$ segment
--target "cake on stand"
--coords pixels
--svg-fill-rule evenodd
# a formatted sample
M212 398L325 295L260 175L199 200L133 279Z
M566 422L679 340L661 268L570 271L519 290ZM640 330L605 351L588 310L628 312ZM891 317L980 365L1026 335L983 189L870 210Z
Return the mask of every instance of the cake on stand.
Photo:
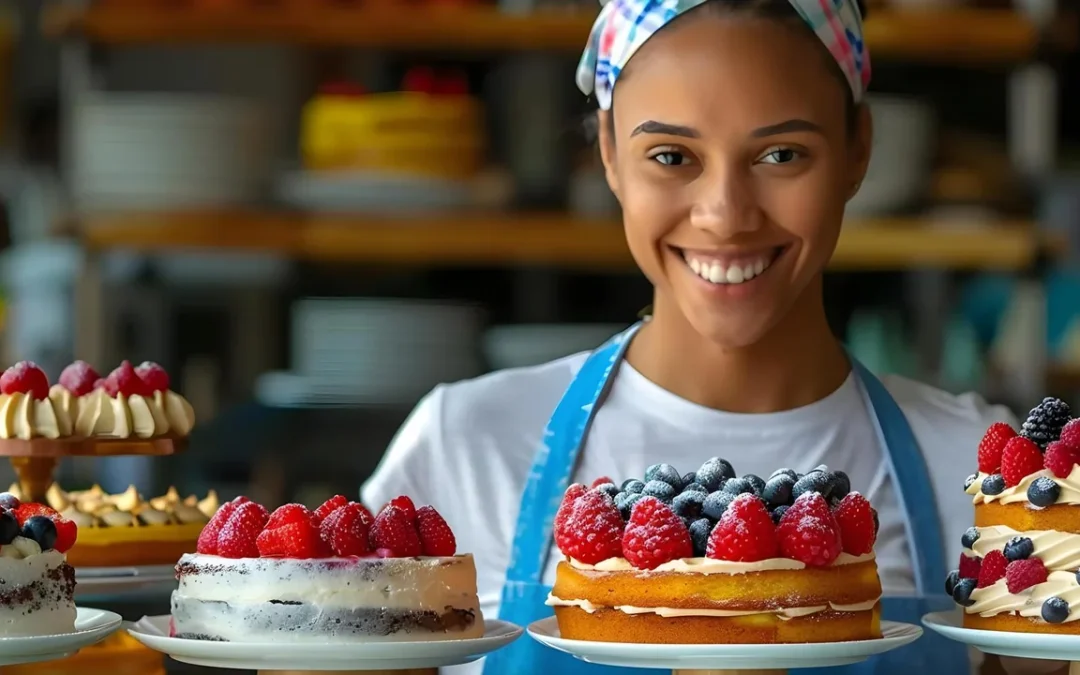
M1069 675L1080 675L1080 635L1012 632L967 628L963 627L961 615L954 611L927 614L923 619L923 625L946 638L975 648L982 652L999 656L1026 659L1057 661L1069 664Z

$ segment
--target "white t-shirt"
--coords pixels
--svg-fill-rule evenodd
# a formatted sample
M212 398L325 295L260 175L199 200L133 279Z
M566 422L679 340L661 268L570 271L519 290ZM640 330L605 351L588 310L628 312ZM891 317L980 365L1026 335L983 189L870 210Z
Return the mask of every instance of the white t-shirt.
M628 478L641 478L649 465L665 461L684 474L695 470L712 455L730 460L739 476L750 472L765 478L782 466L805 472L821 464L847 472L853 489L865 495L879 512L880 528L876 549L879 571L886 595L914 593L914 581L903 516L871 418L853 374L830 396L802 408L770 414L737 414L717 411L687 401L649 381L624 361L607 399L595 417L573 482L588 483L603 475L619 483ZM487 618L496 618L524 486L548 419L588 354L582 353L534 367L505 370L463 382L439 386L419 403L396 437L373 477L361 488L363 502L375 510L396 495L407 494L438 509L456 533L459 551L473 553L476 560L481 608ZM883 382L903 411L925 456L942 518L948 559L959 560L962 534L973 522L972 503L963 490L964 478L976 470L976 447L989 425L998 420L1016 425L1013 415L1003 407L990 406L974 394L956 396L904 378L889 376ZM544 581L551 585L559 553L553 545Z

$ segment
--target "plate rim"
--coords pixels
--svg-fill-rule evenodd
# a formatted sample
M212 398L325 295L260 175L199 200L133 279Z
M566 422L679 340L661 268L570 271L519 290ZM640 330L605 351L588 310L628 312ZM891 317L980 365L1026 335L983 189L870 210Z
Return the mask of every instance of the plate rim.
M1037 633L1026 633L1007 631L992 631L965 627L946 620L949 615L954 615L952 610L926 613L921 619L922 623L942 636L980 649L984 647L996 649L1002 640L1011 639L1025 640L1051 647L1063 648L1080 646L1080 635ZM959 637L987 638L984 640L964 640ZM1001 644L1000 649L1016 649ZM957 637L950 636L946 632L955 632Z

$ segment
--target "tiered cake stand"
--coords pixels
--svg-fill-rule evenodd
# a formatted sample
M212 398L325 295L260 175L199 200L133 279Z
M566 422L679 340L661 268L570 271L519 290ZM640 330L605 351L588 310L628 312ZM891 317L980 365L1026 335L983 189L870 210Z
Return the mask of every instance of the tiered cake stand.
M964 628L962 624L962 616L959 611L930 613L923 617L923 625L947 638L975 648L985 653L1007 657L1065 662L1070 664L1069 675L1080 675L1080 636L1070 635L1008 632Z

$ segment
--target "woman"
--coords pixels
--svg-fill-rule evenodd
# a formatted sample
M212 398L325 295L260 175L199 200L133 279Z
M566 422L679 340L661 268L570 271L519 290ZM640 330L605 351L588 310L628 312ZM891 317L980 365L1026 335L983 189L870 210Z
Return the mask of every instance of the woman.
M885 592L884 617L916 624L935 599L947 606L941 580L959 557L961 532L971 523L971 504L960 485L975 466L975 448L990 423L1012 417L971 395L958 397L897 377L880 381L851 359L826 323L821 277L837 243L846 202L857 192L869 160L872 121L862 101L871 68L862 40L861 10L849 0L611 0L598 19L577 76L580 87L599 101L599 141L608 184L621 203L629 250L655 287L653 315L593 352L438 388L419 404L361 496L375 506L402 492L433 502L457 529L461 549L476 554L483 611L523 625L550 614L543 604L558 556L552 553L552 520L566 483L642 476L647 465L664 461L689 472L713 454L728 458L740 473L770 474L782 465L804 472L821 463L844 470L879 511L878 561ZM487 659L485 673L602 672L524 639ZM915 647L861 666L859 672L898 672L932 664L940 672L958 673L967 666L964 649L927 637Z

